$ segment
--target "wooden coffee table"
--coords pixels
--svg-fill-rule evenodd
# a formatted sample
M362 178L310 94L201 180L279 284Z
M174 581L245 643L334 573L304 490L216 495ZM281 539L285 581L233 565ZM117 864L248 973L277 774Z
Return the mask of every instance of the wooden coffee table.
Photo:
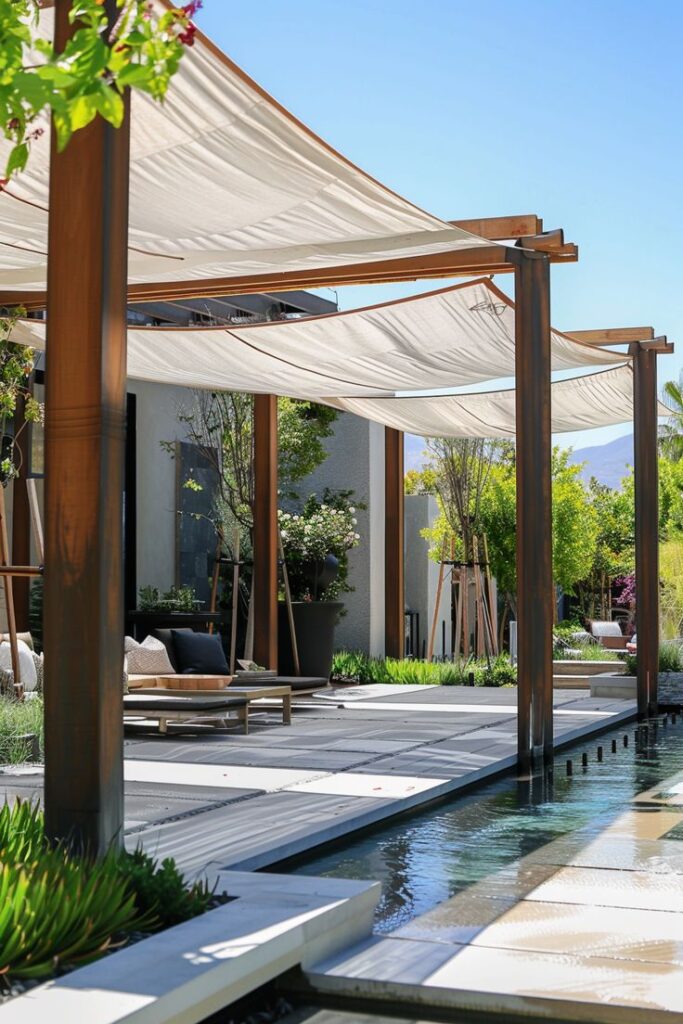
M231 695L243 697L249 702L263 698L280 700L282 704L284 725L291 725L292 691L291 686L279 685L238 686L230 685L225 692Z

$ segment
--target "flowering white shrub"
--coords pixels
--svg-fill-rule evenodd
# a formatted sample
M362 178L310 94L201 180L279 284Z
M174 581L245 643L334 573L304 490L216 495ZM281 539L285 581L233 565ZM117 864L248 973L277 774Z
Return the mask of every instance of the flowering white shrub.
M336 579L318 596L329 600L350 587L346 584L347 552L358 545L360 540L354 508L344 498L335 497L333 502L318 502L315 496L310 496L300 514L278 510L278 521L283 543L284 553L294 597L299 600L312 600L309 578L313 566L323 562L328 555L332 555L340 561L340 571Z

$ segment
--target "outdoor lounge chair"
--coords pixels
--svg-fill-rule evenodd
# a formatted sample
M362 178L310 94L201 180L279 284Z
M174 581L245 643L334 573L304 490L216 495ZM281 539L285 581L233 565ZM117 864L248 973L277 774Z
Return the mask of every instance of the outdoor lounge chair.
M171 696L160 693L156 694L127 693L123 697L123 706L124 720L141 719L158 720L159 733L166 733L169 722L196 722L201 724L207 721L219 728L227 727L229 712L237 712L237 718L243 725L244 734L248 734L248 702L244 697L222 695L210 696L205 695Z
M627 637L623 635L619 623L614 621L591 621L590 626L592 636L596 638L604 648L614 650L626 650Z

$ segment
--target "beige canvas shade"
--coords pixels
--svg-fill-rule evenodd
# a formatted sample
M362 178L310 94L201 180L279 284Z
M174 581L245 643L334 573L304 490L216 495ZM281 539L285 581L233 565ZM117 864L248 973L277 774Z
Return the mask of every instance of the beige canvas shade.
M187 387L277 394L308 399L392 395L396 392L458 387L515 375L514 310L511 300L487 278L353 311L303 319L209 328L128 328L128 374L131 378ZM573 341L561 333L553 330L551 342L553 370L568 370L580 367L613 365L629 357ZM45 321L27 320L17 325L12 339L41 349L45 348Z
M516 395L514 388L498 391L460 395L378 398L347 398L329 402L334 407L409 433L427 437L514 438L516 417L515 407ZM633 370L629 364L596 373L554 382L551 386L551 417L553 434L630 422L633 417ZM659 416L671 415L667 407L659 402Z
M424 211L362 171L309 130L199 32L194 46L185 54L163 105L136 91L132 97L130 185L129 278L130 284L234 277L401 259L491 244ZM38 290L45 288L49 167L49 130L32 144L28 167L0 193L0 288ZM41 33L52 36L53 11L47 8L40 15ZM0 169L5 165L10 143L0 139Z

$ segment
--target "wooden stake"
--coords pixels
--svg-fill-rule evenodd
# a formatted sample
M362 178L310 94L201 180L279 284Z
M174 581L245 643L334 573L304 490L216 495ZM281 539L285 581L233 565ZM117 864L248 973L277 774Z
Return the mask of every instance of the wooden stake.
M289 627L293 661L296 677L301 675L299 656L290 586L281 533L278 529L278 540L279 554L282 566L285 600Z
M462 625L462 601L463 593L462 570L458 575L458 580L456 600L456 610L455 614L456 620L456 629L454 645L454 654L458 661L460 661L461 653Z
M42 522L37 492L35 479L29 478L26 482L32 525L34 540L36 551L36 560L39 566L44 564L44 539Z
M218 590L220 574L220 560L222 552L223 542L223 536L220 530L217 530L218 538L215 554L212 576L212 580L209 611L213 614L216 611ZM210 622L208 631L211 636L214 631L214 623Z
M433 657L438 617L442 593L444 577L444 562L446 551L446 540L443 541L442 549L434 611L431 627L427 655L427 661L431 662Z
M482 538L484 555L486 581L488 596L489 611L493 641L493 653L495 657L499 654L498 634L498 612L496 596L494 592L493 580L490 569L488 546L487 538L485 533Z
M233 533L232 551L233 555L233 575L232 598L231 634L230 649L230 673L235 674L237 633L237 627L239 600L240 556L240 532L237 527Z
M3 582L5 597L12 668L14 680L14 693L19 700L23 699L23 687L21 681L21 675L18 648L14 599L13 579L11 575L3 575ZM0 564L6 567L9 563L9 549L6 512L5 487L0 485Z
M483 596L481 586L481 576L478 564L478 544L477 539L475 536L472 542L473 564L473 573L475 588L475 610L476 632L476 649L477 657L482 657L485 652L485 628L482 604Z

